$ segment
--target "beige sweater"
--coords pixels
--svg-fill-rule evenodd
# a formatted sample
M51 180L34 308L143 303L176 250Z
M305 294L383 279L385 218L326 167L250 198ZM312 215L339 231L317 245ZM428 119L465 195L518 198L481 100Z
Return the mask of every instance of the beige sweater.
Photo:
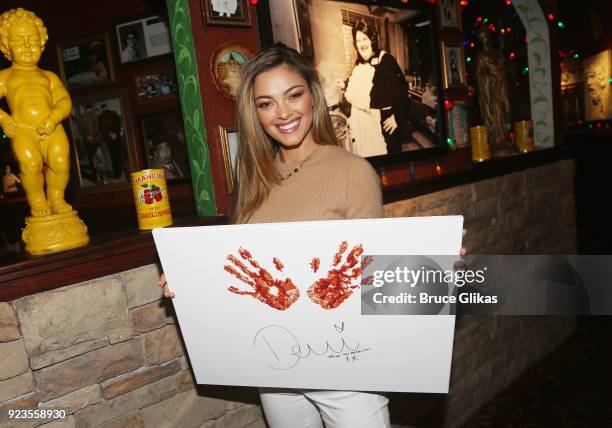
M268 198L254 213L248 223L257 223L371 218L379 218L383 216L382 197L379 179L374 170L366 160L335 146L318 146L299 170L279 185L273 187ZM298 164L285 164L277 160L276 165L282 176L286 176Z

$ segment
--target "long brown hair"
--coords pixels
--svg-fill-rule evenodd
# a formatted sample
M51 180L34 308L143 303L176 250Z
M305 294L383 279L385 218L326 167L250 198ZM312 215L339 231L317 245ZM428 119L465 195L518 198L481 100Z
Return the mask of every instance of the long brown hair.
M259 121L253 94L254 81L259 74L280 66L288 66L306 81L312 94L313 102L313 120L311 132L315 143L321 145L334 145L338 144L328 112L323 90L316 71L309 62L296 51L281 44L276 44L253 57L243 68L241 81L236 98L237 108L239 139L236 173L237 190L233 218L233 223L246 223L255 211L267 198L273 185L280 184L280 176L274 164L274 158L278 151L278 145L265 131Z

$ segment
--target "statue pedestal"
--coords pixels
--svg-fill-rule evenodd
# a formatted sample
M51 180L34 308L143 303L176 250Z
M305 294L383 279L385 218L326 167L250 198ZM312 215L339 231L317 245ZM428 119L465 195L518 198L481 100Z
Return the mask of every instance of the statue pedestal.
M35 217L33 216L25 218L26 226L22 234L22 239L26 245L25 250L30 254L35 255L39 255L63 251L86 245L89 241L89 237L87 234L87 227L79 217L77 211L72 211L54 215Z

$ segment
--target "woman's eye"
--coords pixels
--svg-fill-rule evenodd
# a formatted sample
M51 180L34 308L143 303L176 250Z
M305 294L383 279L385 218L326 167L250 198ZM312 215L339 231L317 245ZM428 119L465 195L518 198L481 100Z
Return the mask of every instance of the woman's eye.
M293 100L300 98L303 94L303 92L297 92L292 94L291 94L289 98Z
M270 102L263 102L258 104L257 103L257 108L262 109L270 108L271 104Z

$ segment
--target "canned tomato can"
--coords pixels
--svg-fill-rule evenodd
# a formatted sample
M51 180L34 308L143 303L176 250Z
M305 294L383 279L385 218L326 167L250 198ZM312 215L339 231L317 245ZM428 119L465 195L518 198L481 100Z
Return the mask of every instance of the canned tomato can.
M533 126L533 122L526 120L514 122L514 129L516 138L516 142L518 150L523 153L529 152L534 150Z
M171 210L165 177L165 170L163 169L151 169L143 170L131 173L132 186L138 220L139 230L146 230L173 225Z
M475 162L481 162L490 159L490 151L488 141L488 128L485 126L476 126L470 128L470 132L472 152L472 160Z

